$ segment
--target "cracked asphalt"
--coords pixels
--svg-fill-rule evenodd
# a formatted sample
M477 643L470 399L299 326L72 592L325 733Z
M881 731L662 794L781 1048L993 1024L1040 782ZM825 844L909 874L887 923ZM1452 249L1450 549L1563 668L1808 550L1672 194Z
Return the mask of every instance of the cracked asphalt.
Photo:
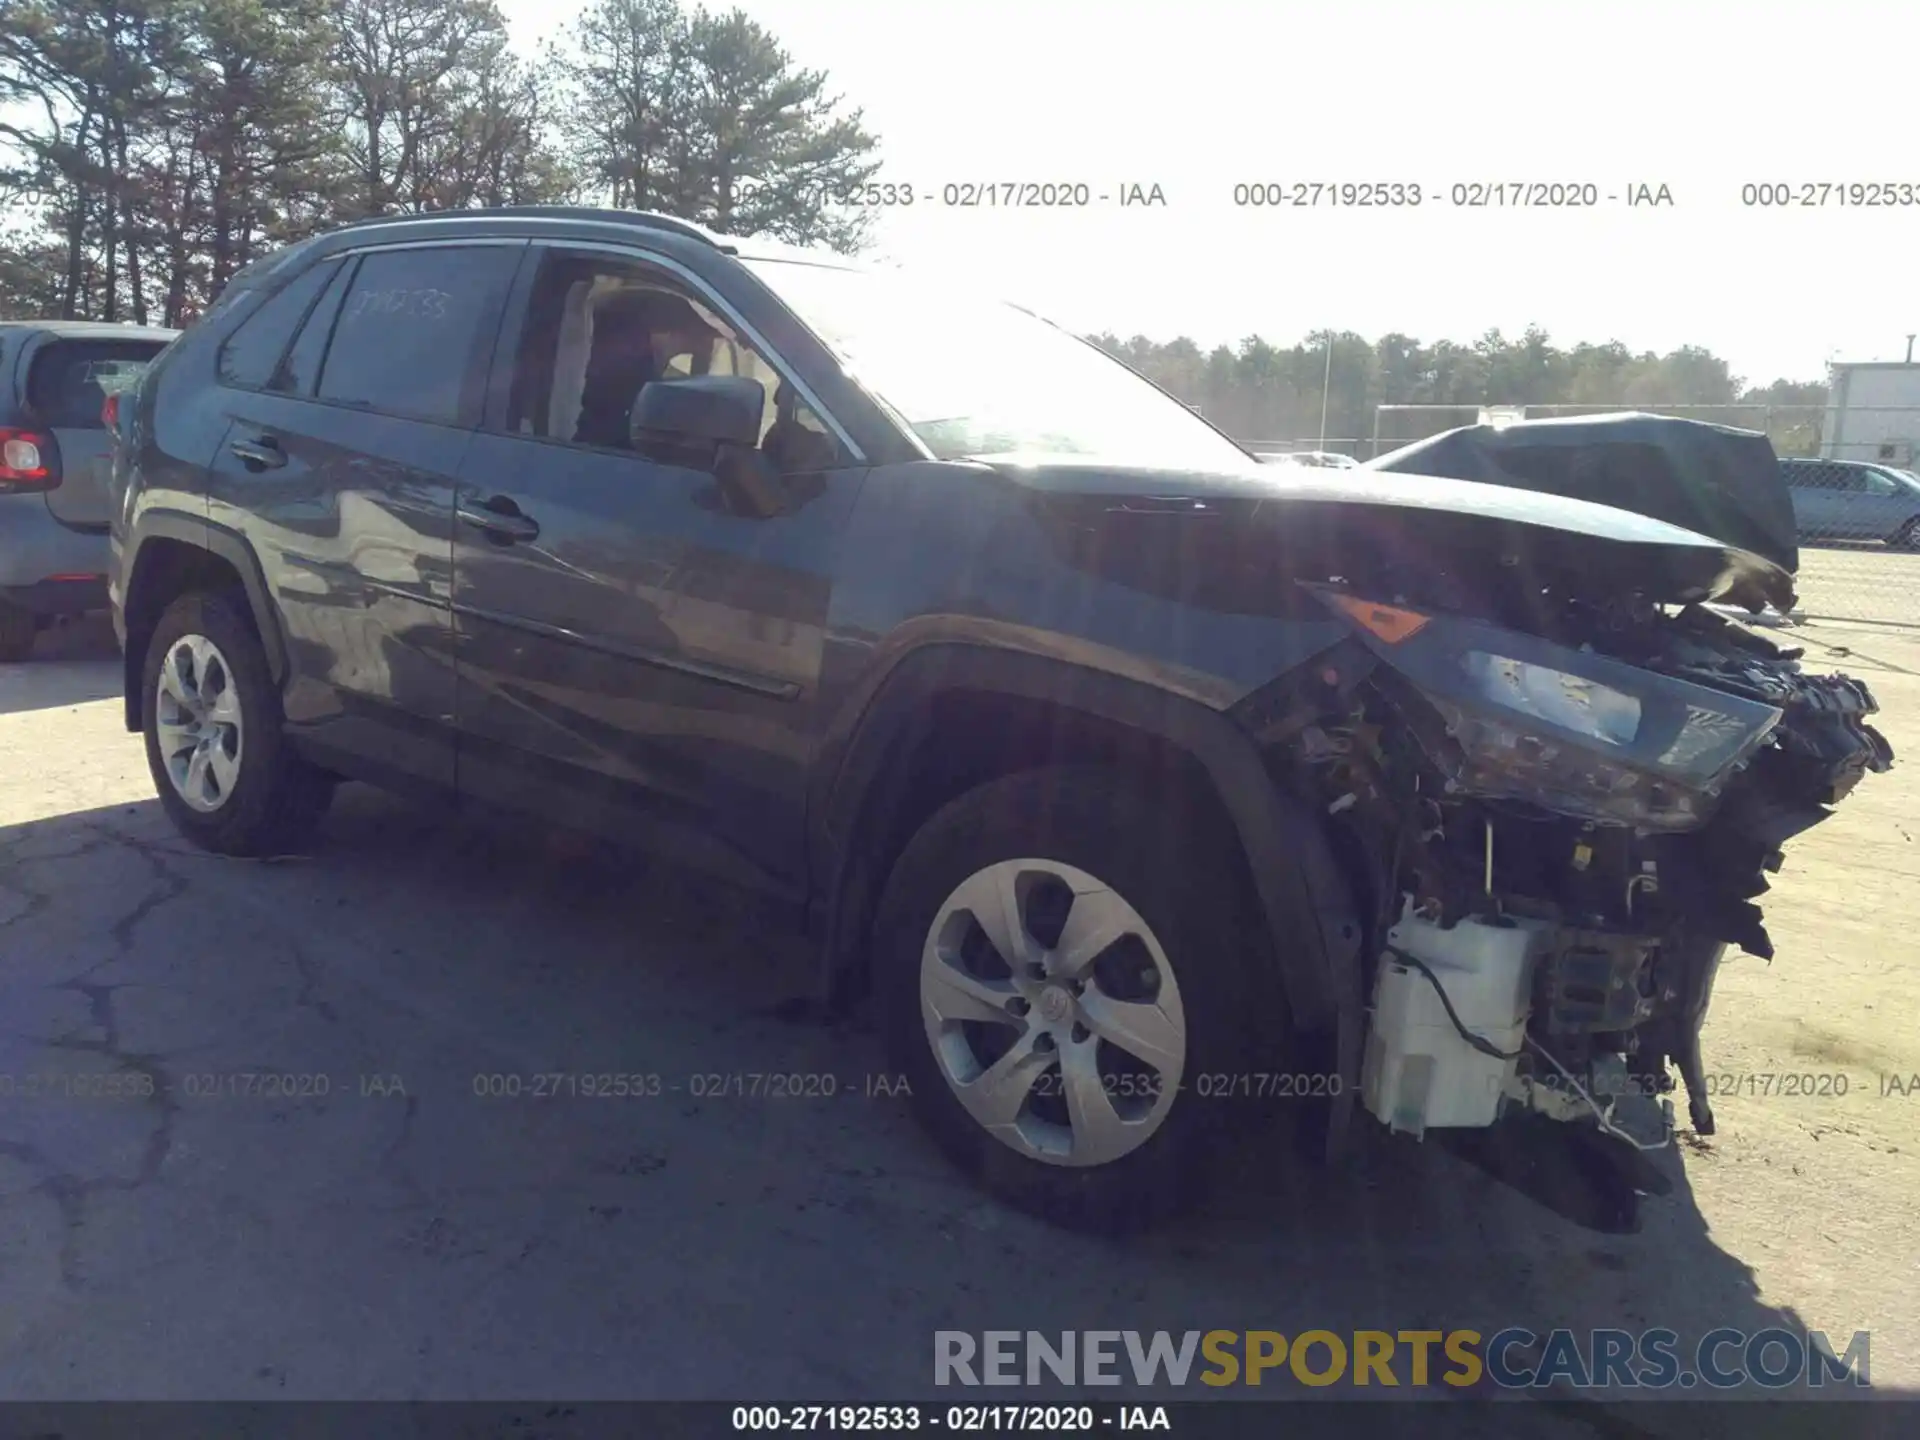
M1723 1096L1716 1138L1689 1137L1666 1160L1677 1191L1646 1206L1639 1234L1603 1236L1529 1201L1437 1146L1368 1140L1348 1169L1314 1170L1276 1144L1196 1217L1126 1246L1055 1232L984 1201L923 1142L898 1097L871 1092L883 1062L863 1020L825 1021L804 1004L810 955L737 893L560 834L459 820L347 786L313 855L265 862L212 858L177 840L154 799L138 740L122 731L111 635L86 625L52 636L35 662L0 670L0 1399L875 1399L930 1395L936 1329L1357 1329L1642 1326L1872 1329L1875 1386L1905 1389L1920 1379L1920 1231L1910 1204L1920 1175L1920 1099L1884 1095L1875 1076L1920 1072L1915 768L1871 779L1835 820L1795 847L1770 903L1780 959L1737 962L1723 977L1707 1039L1715 1072L1848 1071L1846 1097ZM1920 747L1920 639L1808 629L1880 693L1896 748ZM625 1075L638 1095L533 1097L534 1076ZM731 1093L730 1076L798 1076L799 1095Z

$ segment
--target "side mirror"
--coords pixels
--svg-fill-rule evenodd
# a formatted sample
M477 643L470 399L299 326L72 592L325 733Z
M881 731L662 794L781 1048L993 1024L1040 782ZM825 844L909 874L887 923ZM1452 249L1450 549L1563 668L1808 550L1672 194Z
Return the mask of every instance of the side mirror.
M727 508L735 514L764 519L785 512L786 500L776 467L758 448L766 391L758 381L740 376L696 376L648 383L641 390L632 411L630 425L636 451L662 461L708 471L714 475Z
M717 445L723 443L752 446L758 443L765 404L765 389L759 382L744 376L698 376L649 382L642 387L631 412L630 425L636 444L647 441Z

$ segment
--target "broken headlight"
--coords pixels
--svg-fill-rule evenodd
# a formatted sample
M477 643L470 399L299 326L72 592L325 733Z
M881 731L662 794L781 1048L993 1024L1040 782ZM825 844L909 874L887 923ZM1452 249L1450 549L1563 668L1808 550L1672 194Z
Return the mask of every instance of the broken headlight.
M1485 701L1613 745L1629 743L1637 733L1643 712L1639 700L1632 695L1579 674L1474 648L1463 653L1460 661L1471 685Z
M1689 829L1707 819L1724 781L1764 743L1782 717L1777 708L1524 634L1457 617L1426 615L1327 593L1326 598L1353 622L1376 654L1416 690L1431 714L1417 703L1404 707L1425 748L1455 793L1529 803L1574 817L1660 830Z

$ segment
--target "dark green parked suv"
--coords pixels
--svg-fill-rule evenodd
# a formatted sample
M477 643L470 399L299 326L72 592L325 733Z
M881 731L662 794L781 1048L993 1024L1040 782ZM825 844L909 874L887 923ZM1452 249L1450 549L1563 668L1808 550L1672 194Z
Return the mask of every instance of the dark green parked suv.
M508 808L661 851L781 898L819 940L821 986L841 998L871 987L892 1056L933 1136L996 1192L1067 1223L1120 1227L1165 1215L1282 1112L1329 1147L1365 1118L1410 1134L1550 1116L1615 1158L1594 1183L1640 1186L1633 1145L1670 1138L1671 1065L1688 1078L1695 1124L1708 1126L1696 1035L1722 947L1768 948L1753 901L1780 844L1889 756L1861 685L1820 676L1697 602L1789 596L1792 579L1775 561L1642 514L1492 483L1262 465L1178 401L1044 320L932 281L625 212L535 208L391 219L319 236L249 268L150 373L119 417L111 589L126 652L126 725L144 736L159 797L186 836L223 853L270 853L306 840L343 776Z

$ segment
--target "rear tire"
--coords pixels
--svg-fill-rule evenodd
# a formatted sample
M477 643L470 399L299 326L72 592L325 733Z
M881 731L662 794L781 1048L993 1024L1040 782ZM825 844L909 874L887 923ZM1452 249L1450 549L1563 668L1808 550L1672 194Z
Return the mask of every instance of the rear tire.
M1890 547L1908 550L1920 549L1920 515L1908 520L1888 542Z
M30 658L40 626L36 617L31 611L7 601L0 601L0 662L20 662Z
M300 758L285 740L279 694L257 634L247 614L225 595L195 593L179 597L165 610L151 637L142 667L143 728L149 765L159 797L175 827L194 844L218 853L243 856L277 855L304 847L331 801L333 780ZM169 683L163 693L162 667L169 669Z
M1283 1035L1288 1022L1256 979L1271 950L1234 838L1222 819L1184 793L1147 793L1115 769L1066 767L1019 773L989 782L942 807L909 842L886 883L874 927L875 995L891 1063L908 1080L917 1116L942 1149L989 1190L1024 1211L1076 1229L1124 1233L1162 1221L1200 1200L1243 1111L1227 1078L1246 1072L1254 1032ZM1078 1105L1069 1099L1069 1070L1082 1086ZM1029 962L1046 973L1020 976Z

